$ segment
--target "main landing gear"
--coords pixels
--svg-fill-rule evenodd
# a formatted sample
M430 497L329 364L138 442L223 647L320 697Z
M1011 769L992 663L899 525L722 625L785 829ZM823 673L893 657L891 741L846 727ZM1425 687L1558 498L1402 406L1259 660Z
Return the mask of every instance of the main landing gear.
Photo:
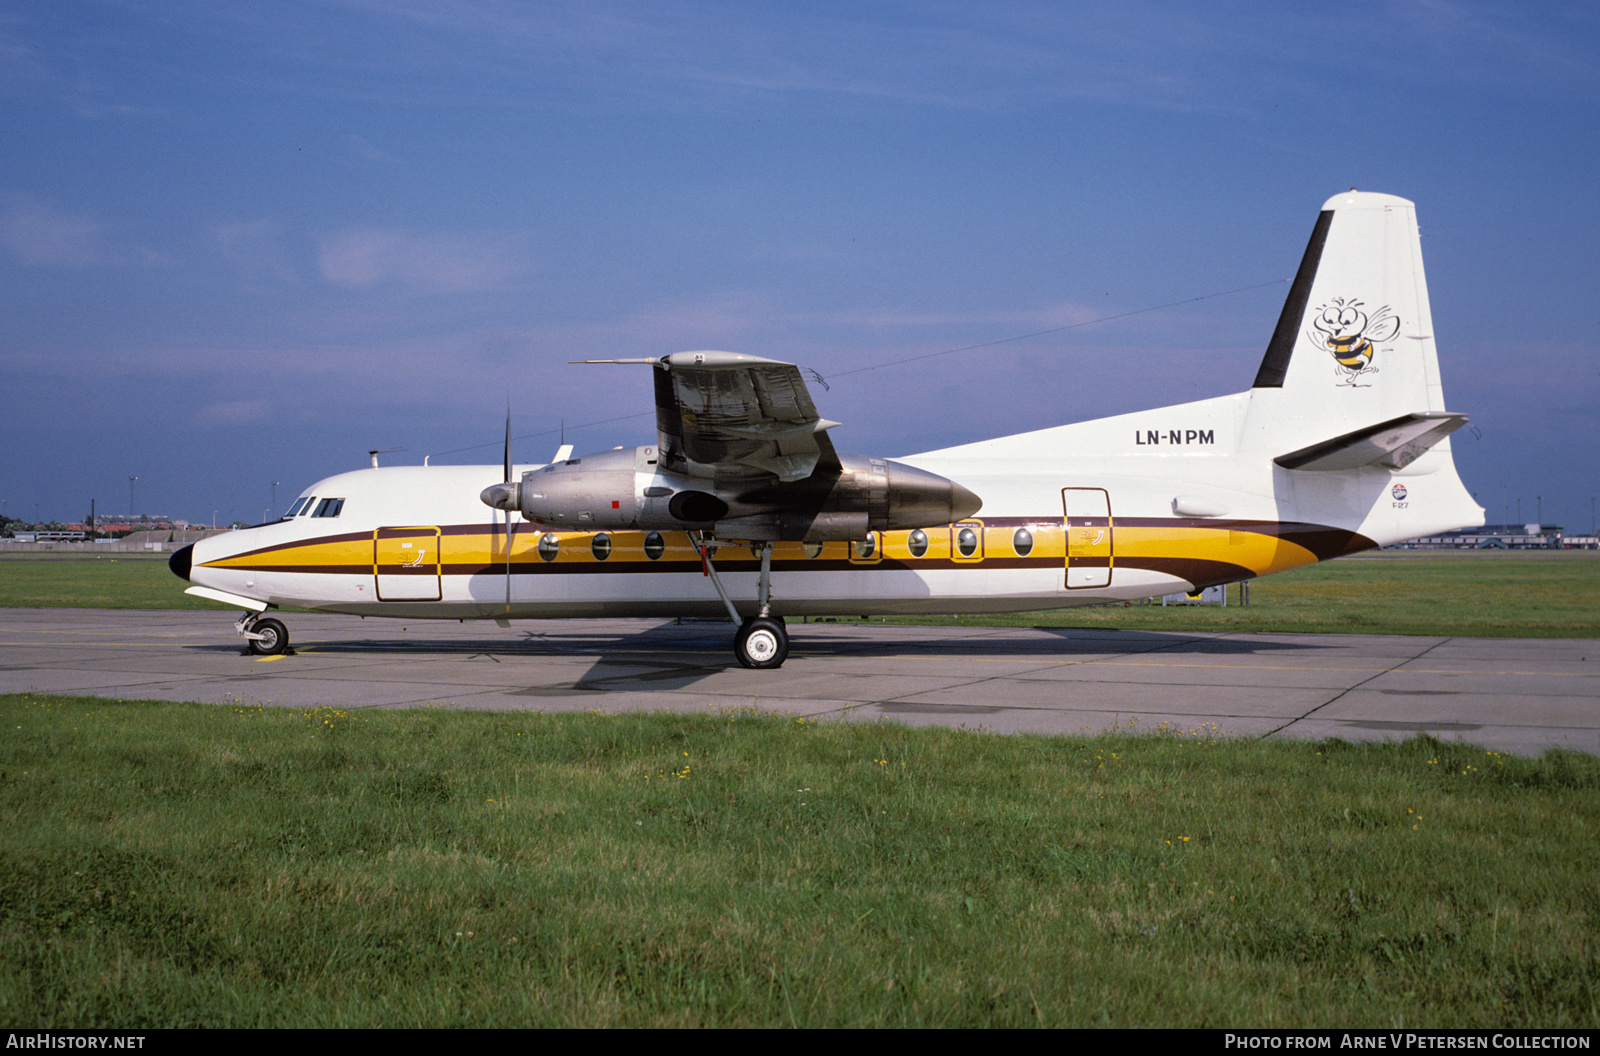
M275 618L265 617L255 612L245 612L236 623L236 632L247 640L246 655L275 655L294 652L289 649L289 635L285 624Z
M782 665L789 652L789 640L784 619L770 615L770 575L773 544L768 542L761 543L761 563L758 590L758 615L742 619L729 597L712 562L712 554L717 544L702 533L690 535L700 552L705 573L710 577L732 620L739 627L735 639L735 654L741 666L754 669L775 669Z
M735 653L741 664L749 669L776 668L782 665L787 656L789 645L786 627L781 617L759 616L746 619L741 624L735 639Z

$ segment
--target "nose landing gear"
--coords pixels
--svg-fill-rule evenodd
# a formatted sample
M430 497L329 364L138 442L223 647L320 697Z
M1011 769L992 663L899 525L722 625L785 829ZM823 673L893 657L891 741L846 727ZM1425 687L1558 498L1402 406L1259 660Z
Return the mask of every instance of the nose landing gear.
M236 624L236 632L248 641L244 655L277 655L285 653L293 654L293 650L289 649L289 635L285 624L275 618L265 617L253 612L245 612Z

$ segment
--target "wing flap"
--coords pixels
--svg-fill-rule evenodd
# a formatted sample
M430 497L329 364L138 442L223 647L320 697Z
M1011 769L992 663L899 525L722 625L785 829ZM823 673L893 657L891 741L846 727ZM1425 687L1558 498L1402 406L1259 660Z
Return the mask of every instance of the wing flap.
M710 478L775 476L785 483L806 479L819 470L840 470L840 460L825 432L839 423L820 418L796 365L746 354L715 351L680 352L656 359L577 360L584 363L649 364L654 366L659 451L662 463L680 473Z

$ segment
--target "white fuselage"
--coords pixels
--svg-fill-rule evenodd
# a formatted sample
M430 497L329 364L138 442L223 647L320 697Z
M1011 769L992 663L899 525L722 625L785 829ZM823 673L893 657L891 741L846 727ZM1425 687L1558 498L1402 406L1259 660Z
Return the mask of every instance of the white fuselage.
M873 533L871 550L846 543L778 544L772 564L772 611L777 615L999 612L1064 607L1140 598L1244 579L1453 527L1482 516L1456 477L1446 446L1402 469L1299 474L1240 449L1248 394L1015 436L906 458L904 462L954 479L984 498L983 510L965 522L923 530L927 548L917 557L910 531ZM369 468L328 478L304 492L307 497L343 499L338 517L314 517L319 501L298 517L213 537L195 545L190 580L197 586L273 606L384 616L459 618L716 615L725 611L686 533L661 533L662 552L651 557L645 532L546 532L542 526L483 506L477 495L504 474L500 466ZM753 612L758 561L749 546L720 545L713 558L737 606ZM976 547L963 554L963 527L976 537Z

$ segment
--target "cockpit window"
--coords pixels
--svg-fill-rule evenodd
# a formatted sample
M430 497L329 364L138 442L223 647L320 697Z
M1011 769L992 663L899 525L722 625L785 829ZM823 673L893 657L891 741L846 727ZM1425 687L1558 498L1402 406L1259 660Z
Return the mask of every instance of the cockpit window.
M319 518L327 517L331 518L339 516L344 502L344 498L324 498L318 504L311 516Z
M282 519L290 519L300 514L307 505L312 501L314 497L309 496L299 497Z

